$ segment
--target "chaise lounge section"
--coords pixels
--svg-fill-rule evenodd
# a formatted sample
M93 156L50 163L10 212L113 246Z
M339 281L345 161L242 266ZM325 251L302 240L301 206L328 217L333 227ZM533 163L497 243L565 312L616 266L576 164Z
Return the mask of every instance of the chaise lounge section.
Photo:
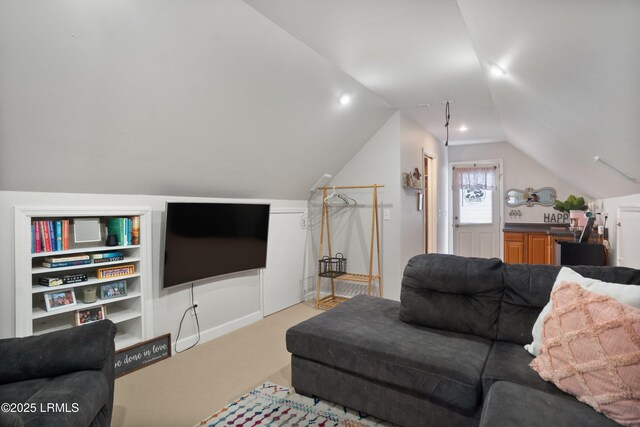
M287 348L292 354L292 386L300 393L317 396L404 426L537 425L574 425L577 418L583 426L618 425L542 379L529 365L533 358L522 346L532 341L532 327L548 299L560 266L503 264L499 259L466 258L449 255L431 254L416 256L409 261L402 280L401 302L365 296L355 297L333 309L290 328L286 335ZM574 270L584 276L609 282L640 285L640 271L628 268L575 266Z

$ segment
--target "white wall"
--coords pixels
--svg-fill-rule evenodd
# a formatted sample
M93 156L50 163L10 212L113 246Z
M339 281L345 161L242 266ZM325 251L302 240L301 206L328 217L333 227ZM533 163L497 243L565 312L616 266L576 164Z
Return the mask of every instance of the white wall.
M34 2L9 0L0 2L0 130L0 190L231 197L306 198L306 191L321 173L338 171L396 110L318 53L244 2L233 0L139 0ZM344 92L352 93L353 101L349 108L341 108L336 99Z
M447 241L448 237L447 200L448 194L446 190L448 155L443 143L422 128L409 117L401 113L401 136L400 143L401 165L401 172L408 173L417 167L423 174L423 152L434 159L433 166L434 171L433 188L436 193L434 208L437 212L437 252L446 253L448 249ZM425 252L424 233L425 222L424 211L417 211L417 190L401 188L402 219L401 256L400 262L403 267L412 256Z
M19 192L0 191L0 288L0 337L14 337L15 320L14 249L13 206L148 206L152 209L153 228L152 233L152 262L153 312L154 336L170 332L175 340L179 322L186 308L190 307L190 294L188 285L166 290L161 289L160 277L162 232L166 201L222 202L229 201L271 203L272 210L303 210L307 207L305 201L229 199L172 197L145 195L113 195ZM255 271L224 276L206 283L195 284L194 292L199 305L199 319L203 342L262 318L259 272ZM269 234L270 244L287 247L292 251L303 251L304 247L292 248L285 236L295 233L305 233L296 220L286 224L295 224L294 230L280 230L270 227ZM185 339L179 347L183 348L193 342L194 324L189 315L181 335ZM300 281L298 272L290 280ZM293 213L297 218L302 216L298 213Z
M409 258L424 251L424 213L417 210L416 190L404 190L401 183L401 174L417 167L422 170L422 149L436 159L438 197L436 208L439 214L438 233L438 250L445 253L447 246L447 227L441 216L446 217L446 176L447 154L439 141L402 113L398 112L388 120L368 142L331 181L329 185L367 185L375 183L386 185L379 192L379 217L380 221L383 285L383 297L399 300L402 273ZM362 190L347 193L358 200L358 207L332 215L331 225L333 252L342 252L348 258L349 272L364 273L368 272L371 228L371 190ZM317 252L319 230L321 197L317 193L312 200L312 209L314 213L313 246ZM345 285L347 293L357 293L355 286ZM383 211L388 211L391 218L387 221L383 220Z
M399 284L398 279L401 273L399 266L401 218L399 203L399 192L400 154L397 146L400 136L399 113L395 113L345 166L332 179L328 185L347 186L381 184L386 186L378 190L379 217L383 284L383 296L393 298L399 296ZM331 210L332 252L342 252L347 258L349 272L368 274L372 215L372 190L353 190L346 193L358 202L357 207L339 211ZM322 192L318 191L312 199L312 207L314 226L312 230L312 249L317 252L319 241ZM359 285L346 284L341 287L348 294L357 293ZM391 221L383 221L382 210L390 210ZM374 272L377 272L376 267L374 254Z
M609 260L609 265L617 265L617 258L616 249L618 228L616 225L618 221L618 208L621 206L640 206L640 193L638 194L598 200L597 203L603 215L607 214L607 227L609 231L609 241L610 245ZM636 239L640 237L640 236L632 236ZM601 217L604 221L604 216Z
M523 190L528 187L536 189L543 187L550 187L555 188L559 200L565 200L570 194L583 195L576 189L571 186L558 176L506 141L499 143L452 146L449 147L449 162L461 162L478 160L503 159L503 177L504 191L514 188ZM545 207L537 205L530 207L523 205L513 208L504 205L504 222L523 223L544 223L544 214L558 214L559 212L550 207ZM513 209L520 210L522 217L510 217L509 212Z

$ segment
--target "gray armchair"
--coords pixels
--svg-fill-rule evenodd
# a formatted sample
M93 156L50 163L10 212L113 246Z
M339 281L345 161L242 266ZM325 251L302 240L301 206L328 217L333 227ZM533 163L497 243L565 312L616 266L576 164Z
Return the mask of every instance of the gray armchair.
M116 327L110 320L104 320L90 324L33 337L4 339L0 340L0 402L2 409L0 413L0 426L109 426L112 414L114 386L114 339Z

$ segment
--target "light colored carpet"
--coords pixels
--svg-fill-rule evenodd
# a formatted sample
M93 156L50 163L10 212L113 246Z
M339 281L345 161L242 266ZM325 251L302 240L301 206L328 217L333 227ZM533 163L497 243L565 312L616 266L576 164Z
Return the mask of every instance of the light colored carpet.
M375 418L334 403L315 398L307 397L296 393L290 388L267 382L246 394L218 411L194 427L236 426L286 426L307 427L311 426L340 427L392 427L392 425Z
M319 313L308 304L298 304L248 326L120 378L116 379L112 427L128 426L193 426L210 415L215 410L223 407L263 383L268 382L290 386L290 356L285 347L285 333L288 328Z

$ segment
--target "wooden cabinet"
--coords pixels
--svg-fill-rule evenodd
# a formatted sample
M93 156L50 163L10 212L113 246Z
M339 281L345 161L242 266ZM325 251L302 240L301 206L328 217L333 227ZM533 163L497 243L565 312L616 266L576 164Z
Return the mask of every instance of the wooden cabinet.
M504 262L514 264L521 263L551 265L555 264L555 252L556 240L573 240L573 237L567 236L560 237L538 232L504 232Z
M543 264L547 265L551 264L549 248L550 246L550 236L542 233L527 233L526 258L528 264Z
M525 263L525 252L524 233L506 232L504 234L504 261L508 263Z

